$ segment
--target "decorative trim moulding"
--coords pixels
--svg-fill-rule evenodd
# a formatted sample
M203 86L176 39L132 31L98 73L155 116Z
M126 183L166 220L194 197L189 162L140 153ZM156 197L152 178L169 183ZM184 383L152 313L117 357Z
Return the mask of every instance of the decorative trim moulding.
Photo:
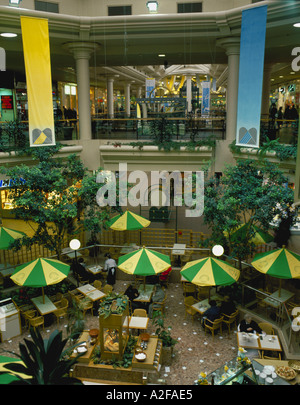
M181 147L180 151L175 150L167 151L161 150L156 146L144 146L141 150L136 147L121 144L121 146L105 145L99 146L100 153L100 157L104 167L109 170L118 170L119 162L126 162L128 165L128 170L134 170L138 169L143 170L165 170L172 171L177 170L184 171L193 170L191 171L201 170L201 166L205 165L214 158L214 148L205 146L193 151L186 151L185 147Z

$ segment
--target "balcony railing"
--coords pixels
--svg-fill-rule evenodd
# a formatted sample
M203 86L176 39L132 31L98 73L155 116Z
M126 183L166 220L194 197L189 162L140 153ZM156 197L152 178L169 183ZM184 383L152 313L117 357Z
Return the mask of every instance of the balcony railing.
M146 118L125 118L119 117L111 119L99 115L92 117L92 139L129 140L149 141L153 140L153 125L162 122L162 117ZM220 117L212 116L210 117L183 118L179 117L164 117L164 123L167 128L169 139L173 141L198 141L209 137L220 140L225 139L226 129L226 117ZM28 133L28 121L16 122L0 122L0 152L5 152L21 150L29 146ZM282 124L279 129L277 121L261 118L261 144L265 141L267 136L270 140L278 138L281 143L290 144L295 144L297 141L298 125L299 120L282 120ZM57 141L79 140L79 122L76 118L67 120L55 120L55 135Z

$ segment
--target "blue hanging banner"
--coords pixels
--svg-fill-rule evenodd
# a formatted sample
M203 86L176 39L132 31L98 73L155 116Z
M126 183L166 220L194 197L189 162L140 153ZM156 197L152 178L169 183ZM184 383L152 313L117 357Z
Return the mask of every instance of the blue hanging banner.
M259 147L260 120L264 64L265 43L267 14L267 6L261 6L242 11L242 19L240 49L239 77L237 116L237 123L236 144L242 146Z

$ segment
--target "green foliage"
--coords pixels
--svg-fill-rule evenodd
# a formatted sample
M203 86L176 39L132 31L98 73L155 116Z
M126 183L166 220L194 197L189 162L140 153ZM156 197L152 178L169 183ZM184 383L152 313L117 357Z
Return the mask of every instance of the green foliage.
M73 348L64 349L68 339L62 339L62 332L57 330L54 331L47 340L43 340L39 331L34 331L32 327L30 331L33 340L24 339L25 344L19 343L20 355L17 355L24 364L13 362L5 365L5 368L13 372L27 375L29 379L25 379L16 374L17 380L10 383L13 385L80 385L83 384L78 380L69 376L70 370L82 354L78 355L71 360L67 355Z
M25 132L26 128L24 124L18 120L14 121L6 121L2 126L2 130L0 134L0 140L1 138L0 147L0 151L4 152L17 151L17 152L22 151L24 154L24 150L29 148L29 144L28 137Z
M257 150L257 154L261 160L262 159L266 158L267 152L275 152L275 156L281 161L289 159L296 159L297 155L297 144L289 145L284 144L280 143L277 139L275 140L270 140L267 136L259 148ZM246 147L236 145L235 139L229 146L232 152L237 154L241 153L241 149Z
M111 314L122 314L123 312L126 308L128 304L128 297L125 295L119 293L113 292L112 293L106 296L104 300L102 300L99 306L99 315L104 317L104 319L108 318Z
M164 347L170 347L174 346L177 342L178 341L171 337L171 327L166 328L164 324L164 320L165 316L161 311L153 311L153 315L152 320L153 323L156 328L155 334L159 337L158 338L162 340L162 343Z
M96 195L101 184L96 182L96 174L90 174L75 154L70 155L64 160L54 155L58 152L62 145L45 147L31 149L32 158L37 162L34 166L21 165L10 168L1 167L0 171L13 180L13 184L10 188L10 197L13 201L14 207L13 212L17 218L27 222L34 221L34 234L15 241L10 247L17 250L24 246L29 248L36 243L44 246L57 254L58 259L65 239L70 239L84 229L91 231L92 237L96 239L95 234L101 231L103 222L108 219L111 207L99 207L96 200Z
M72 299L72 303L70 307L68 307L68 320L67 331L69 335L70 333L71 338L74 339L78 338L83 331L85 326L85 322L84 315L85 303L83 299L79 302L74 299Z
M225 169L224 173L220 181L216 179L211 178L206 181L205 190L204 221L212 229L212 242L221 244L230 251L230 255L236 257L240 260L244 259L254 251L254 244L250 241L255 232L254 226L257 226L267 232L274 215L274 208L277 203L281 204L284 202L289 203L293 203L293 192L283 185L288 181L281 171L274 165L267 161L263 163L252 160L246 160L244 161L238 161L236 165ZM233 234L235 229L245 223L248 225L247 230L243 238L235 239ZM225 237L224 231L228 233L228 237Z

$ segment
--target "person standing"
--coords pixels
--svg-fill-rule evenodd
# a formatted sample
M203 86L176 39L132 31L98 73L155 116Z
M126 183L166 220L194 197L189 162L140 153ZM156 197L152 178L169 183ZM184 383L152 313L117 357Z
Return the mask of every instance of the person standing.
M116 262L113 258L111 258L110 254L107 253L105 256L107 258L104 265L104 271L107 272L108 272L107 279L107 284L109 284L113 286L115 284L116 276L117 263Z

